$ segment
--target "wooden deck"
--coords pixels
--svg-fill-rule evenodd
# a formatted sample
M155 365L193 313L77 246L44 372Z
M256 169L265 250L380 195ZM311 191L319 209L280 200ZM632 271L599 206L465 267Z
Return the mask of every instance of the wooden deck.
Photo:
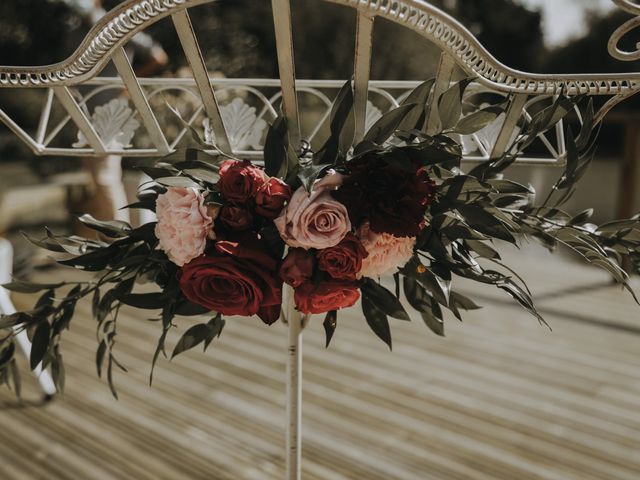
M534 250L526 250L531 257L518 261L553 329L552 333L496 292L484 289L474 292L486 308L468 315L464 324L449 319L445 340L431 335L421 321L393 323L394 353L372 335L357 311L341 314L332 346L326 351L320 317L312 322L304 337L303 479L307 480L538 479L640 479L640 308L599 272L564 261L555 262ZM286 331L281 324L267 327L252 319L230 319L222 336L206 354L191 352L158 366L153 387L147 385L151 354L159 327L126 310L120 323L119 356L131 372L117 376L121 401L113 400L106 385L96 378L94 363L95 341L94 323L88 316L75 321L63 344L67 370L66 395L43 407L11 408L11 395L0 392L0 479L106 479L279 479L283 478L284 420L284 361ZM171 345L191 322L187 320L171 338ZM33 385L25 395L34 396Z

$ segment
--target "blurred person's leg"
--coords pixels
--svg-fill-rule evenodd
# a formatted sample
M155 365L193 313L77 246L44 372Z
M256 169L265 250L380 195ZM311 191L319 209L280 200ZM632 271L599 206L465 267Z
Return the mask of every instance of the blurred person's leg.
M84 166L91 176L92 184L89 189L89 193L80 206L76 204L75 209L82 213L88 213L100 220L111 220L115 219L127 222L131 221L127 209L121 209L129 203L127 197L122 177L121 157L116 155L110 155L105 157L93 158L87 158L83 160ZM78 233L84 236L95 237L95 232L79 224L76 228Z

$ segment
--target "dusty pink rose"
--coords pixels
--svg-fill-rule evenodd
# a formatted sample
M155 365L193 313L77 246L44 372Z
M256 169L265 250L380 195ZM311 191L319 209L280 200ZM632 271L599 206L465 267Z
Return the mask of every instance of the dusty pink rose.
M358 275L358 278L366 277L377 278L385 274L394 273L399 268L403 266L411 259L416 241L416 237L399 237L386 233L379 234L370 230L369 222L365 222L360 228L357 233L364 247L368 254L362 261L362 267Z
M155 234L159 240L160 247L176 265L181 266L202 255L205 249L208 238L215 238L213 231L213 223L219 209L215 207L208 207L204 205L204 196L194 188L169 188L166 193L159 195L156 204L157 224L155 230Z
M343 176L330 169L327 175L315 183L310 195L302 186L295 192L286 207L274 221L277 228L283 240L292 247L323 249L337 245L351 229L351 224L346 207L332 197L330 192L338 187L342 182Z

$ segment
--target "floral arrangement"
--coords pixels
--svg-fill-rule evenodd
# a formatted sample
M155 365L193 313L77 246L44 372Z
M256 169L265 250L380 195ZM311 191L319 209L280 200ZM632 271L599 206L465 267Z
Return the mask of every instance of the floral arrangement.
M375 334L391 347L390 318L410 320L405 304L416 310L433 333L444 335L445 309L461 320L461 312L480 307L452 287L457 276L502 289L544 323L522 279L501 262L495 241L516 244L527 237L536 239L552 250L562 244L587 262L603 268L628 289L627 274L618 266L621 254L639 260L640 224L639 217L598 226L589 223L590 210L573 216L561 210L594 155L596 133L591 100L561 96L520 124L519 132L504 155L463 172L461 135L470 135L493 123L505 110L509 100L481 107L462 102L469 78L452 86L439 99L430 100L434 80L419 85L399 107L383 115L368 131L363 140L354 146L353 94L350 81L342 88L333 106L325 145L316 152L289 144L285 120L279 117L270 128L265 143L263 165L223 154L192 130L187 143L165 158L140 163L140 168L154 179L129 207L154 211L158 221L135 228L120 221L98 221L84 214L79 220L101 234L102 241L56 235L48 230L45 238L31 241L44 248L68 255L58 263L98 274L89 282L37 284L17 280L5 286L10 290L42 294L32 310L0 317L0 327L9 333L0 341L0 381L18 387L13 333L26 328L33 343L31 366L50 366L58 387L65 381L59 340L72 319L77 301L90 295L98 333L97 369L100 375L106 362L108 380L114 394L112 375L118 313L122 305L158 311L161 334L152 364L164 353L167 333L180 323L179 316L208 315L208 321L188 328L173 350L173 356L201 344L206 348L223 330L226 315L254 316L270 326L282 316L284 291L291 291L296 310L303 314L323 314L328 346L335 329L339 311L360 302L364 318ZM503 178L503 173L537 138L574 112L581 126L577 136L567 129L565 168L545 201L538 205L532 188ZM438 115L436 134L422 132L429 101L438 101L432 110ZM152 281L157 291L140 293L135 284ZM396 289L387 289L379 279L392 275Z

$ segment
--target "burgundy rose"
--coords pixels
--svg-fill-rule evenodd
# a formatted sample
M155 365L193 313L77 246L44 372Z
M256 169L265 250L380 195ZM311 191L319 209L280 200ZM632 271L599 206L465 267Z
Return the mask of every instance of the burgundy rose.
M311 279L316 263L313 253L301 248L291 248L283 262L280 269L280 275L283 281L294 288Z
M255 196L259 188L265 181L265 176L262 170L255 166L249 161L231 160L227 160L220 166L220 178L218 182L218 187L223 197L228 200L239 203L244 203Z
M368 254L361 242L356 236L350 233L336 246L320 250L317 255L319 268L327 273L332 277L336 279L355 280L362 267L363 258L366 258Z
M215 244L215 252L197 258L182 267L180 279L180 288L185 297L192 302L225 315L236 315L249 316L257 314L265 323L271 324L279 318L282 298L282 282L277 273L277 261L267 254L258 240L254 238L245 238L241 242L219 241Z
M369 154L355 159L347 163L348 172L341 186L331 194L347 207L352 224L361 225L365 220L369 220L371 230L377 233L388 233L398 237L413 237L419 234L426 210L433 194L434 184L429 178L425 169L408 157L392 163L377 154Z
M233 231L241 231L248 230L253 224L253 218L250 212L244 208L229 205L225 205L220 211L218 219L224 226Z
M329 311L353 306L359 300L360 295L357 283L340 280L331 280L316 284L312 282L307 282L295 289L294 298L297 310L306 314L314 314L325 313Z
M255 198L255 210L257 214L270 219L276 218L290 199L292 195L291 188L285 183L275 177L271 177L258 188Z

